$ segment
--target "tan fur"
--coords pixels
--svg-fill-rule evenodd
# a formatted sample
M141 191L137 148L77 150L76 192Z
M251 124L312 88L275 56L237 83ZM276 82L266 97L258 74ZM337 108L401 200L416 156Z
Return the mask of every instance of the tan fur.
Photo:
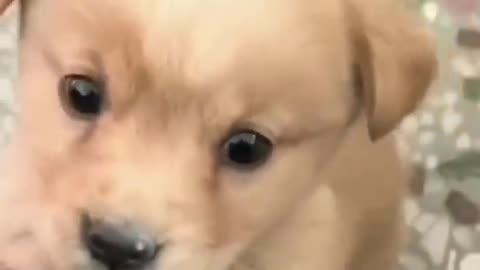
M403 233L401 204L405 191L407 171L397 154L390 132L420 101L432 80L436 66L433 48L424 31L392 0L135 0L92 0L74 1L52 0L24 0L22 4L22 23L19 92L21 108L17 141L13 146L15 171L1 183L0 208L17 213L0 225L0 262L14 270L52 270L97 269L78 239L81 212L104 218L133 220L151 228L158 238L169 241L165 251L150 269L175 270L387 270L393 266L402 244ZM58 81L64 74L81 73L107 78L110 110L95 123L75 120L63 111L58 96ZM219 148L223 139L235 128L253 128L273 139L276 145L272 158L262 167L254 171L240 172L219 162ZM0 9L5 8L9 1L0 1Z

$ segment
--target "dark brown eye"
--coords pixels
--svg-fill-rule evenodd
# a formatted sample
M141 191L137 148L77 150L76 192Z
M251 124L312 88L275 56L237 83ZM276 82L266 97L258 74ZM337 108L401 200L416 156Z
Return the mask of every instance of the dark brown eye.
M263 164L271 155L273 148L273 143L268 138L257 132L249 130L238 132L230 136L225 142L223 146L223 159L230 165L241 169L245 168L248 169L255 168Z
M67 112L73 116L91 120L99 116L102 112L104 108L104 91L102 83L87 76L81 75L67 75L62 80L60 84L60 96L64 107Z

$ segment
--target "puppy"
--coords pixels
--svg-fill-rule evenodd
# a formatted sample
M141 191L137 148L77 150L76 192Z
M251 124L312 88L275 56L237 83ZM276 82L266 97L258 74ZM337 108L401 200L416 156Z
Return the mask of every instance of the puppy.
M427 34L397 0L103 0L21 0L19 103L21 107L17 135L7 167L12 169L1 182L0 263L7 270L143 270L384 270L393 268L403 240L402 200L405 195L407 171L398 155L391 132L420 102L435 75L436 63L433 46ZM12 1L0 0L2 10Z

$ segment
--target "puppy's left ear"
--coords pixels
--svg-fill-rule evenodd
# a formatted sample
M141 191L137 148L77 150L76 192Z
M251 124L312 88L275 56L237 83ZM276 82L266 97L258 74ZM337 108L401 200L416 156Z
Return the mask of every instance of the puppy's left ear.
M408 13L407 9L400 0L345 0L351 24L351 33L353 37L354 50L358 72L361 91L365 106L369 133L372 140L381 138L397 126L405 116L413 112L417 105L423 98L433 79L436 74L437 64L435 49L431 40L425 29L421 27L417 20Z
M0 14L3 14L5 11L10 5L10 4L14 2L14 0L0 0Z

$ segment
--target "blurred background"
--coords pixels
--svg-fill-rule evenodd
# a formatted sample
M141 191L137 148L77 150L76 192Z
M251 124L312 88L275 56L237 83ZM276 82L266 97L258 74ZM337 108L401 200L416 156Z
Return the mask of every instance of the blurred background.
M400 130L402 141L416 167L416 174L411 180L412 195L405 206L412 239L407 250L401 258L400 270L480 270L480 0L407 0L411 6L424 20L436 35L441 66L440 75L424 105L417 113L404 121ZM17 10L16 6L8 11L7 15L0 18L0 150L11 140L14 131L16 108L14 97L14 91L16 75L16 40L17 32L16 21Z

